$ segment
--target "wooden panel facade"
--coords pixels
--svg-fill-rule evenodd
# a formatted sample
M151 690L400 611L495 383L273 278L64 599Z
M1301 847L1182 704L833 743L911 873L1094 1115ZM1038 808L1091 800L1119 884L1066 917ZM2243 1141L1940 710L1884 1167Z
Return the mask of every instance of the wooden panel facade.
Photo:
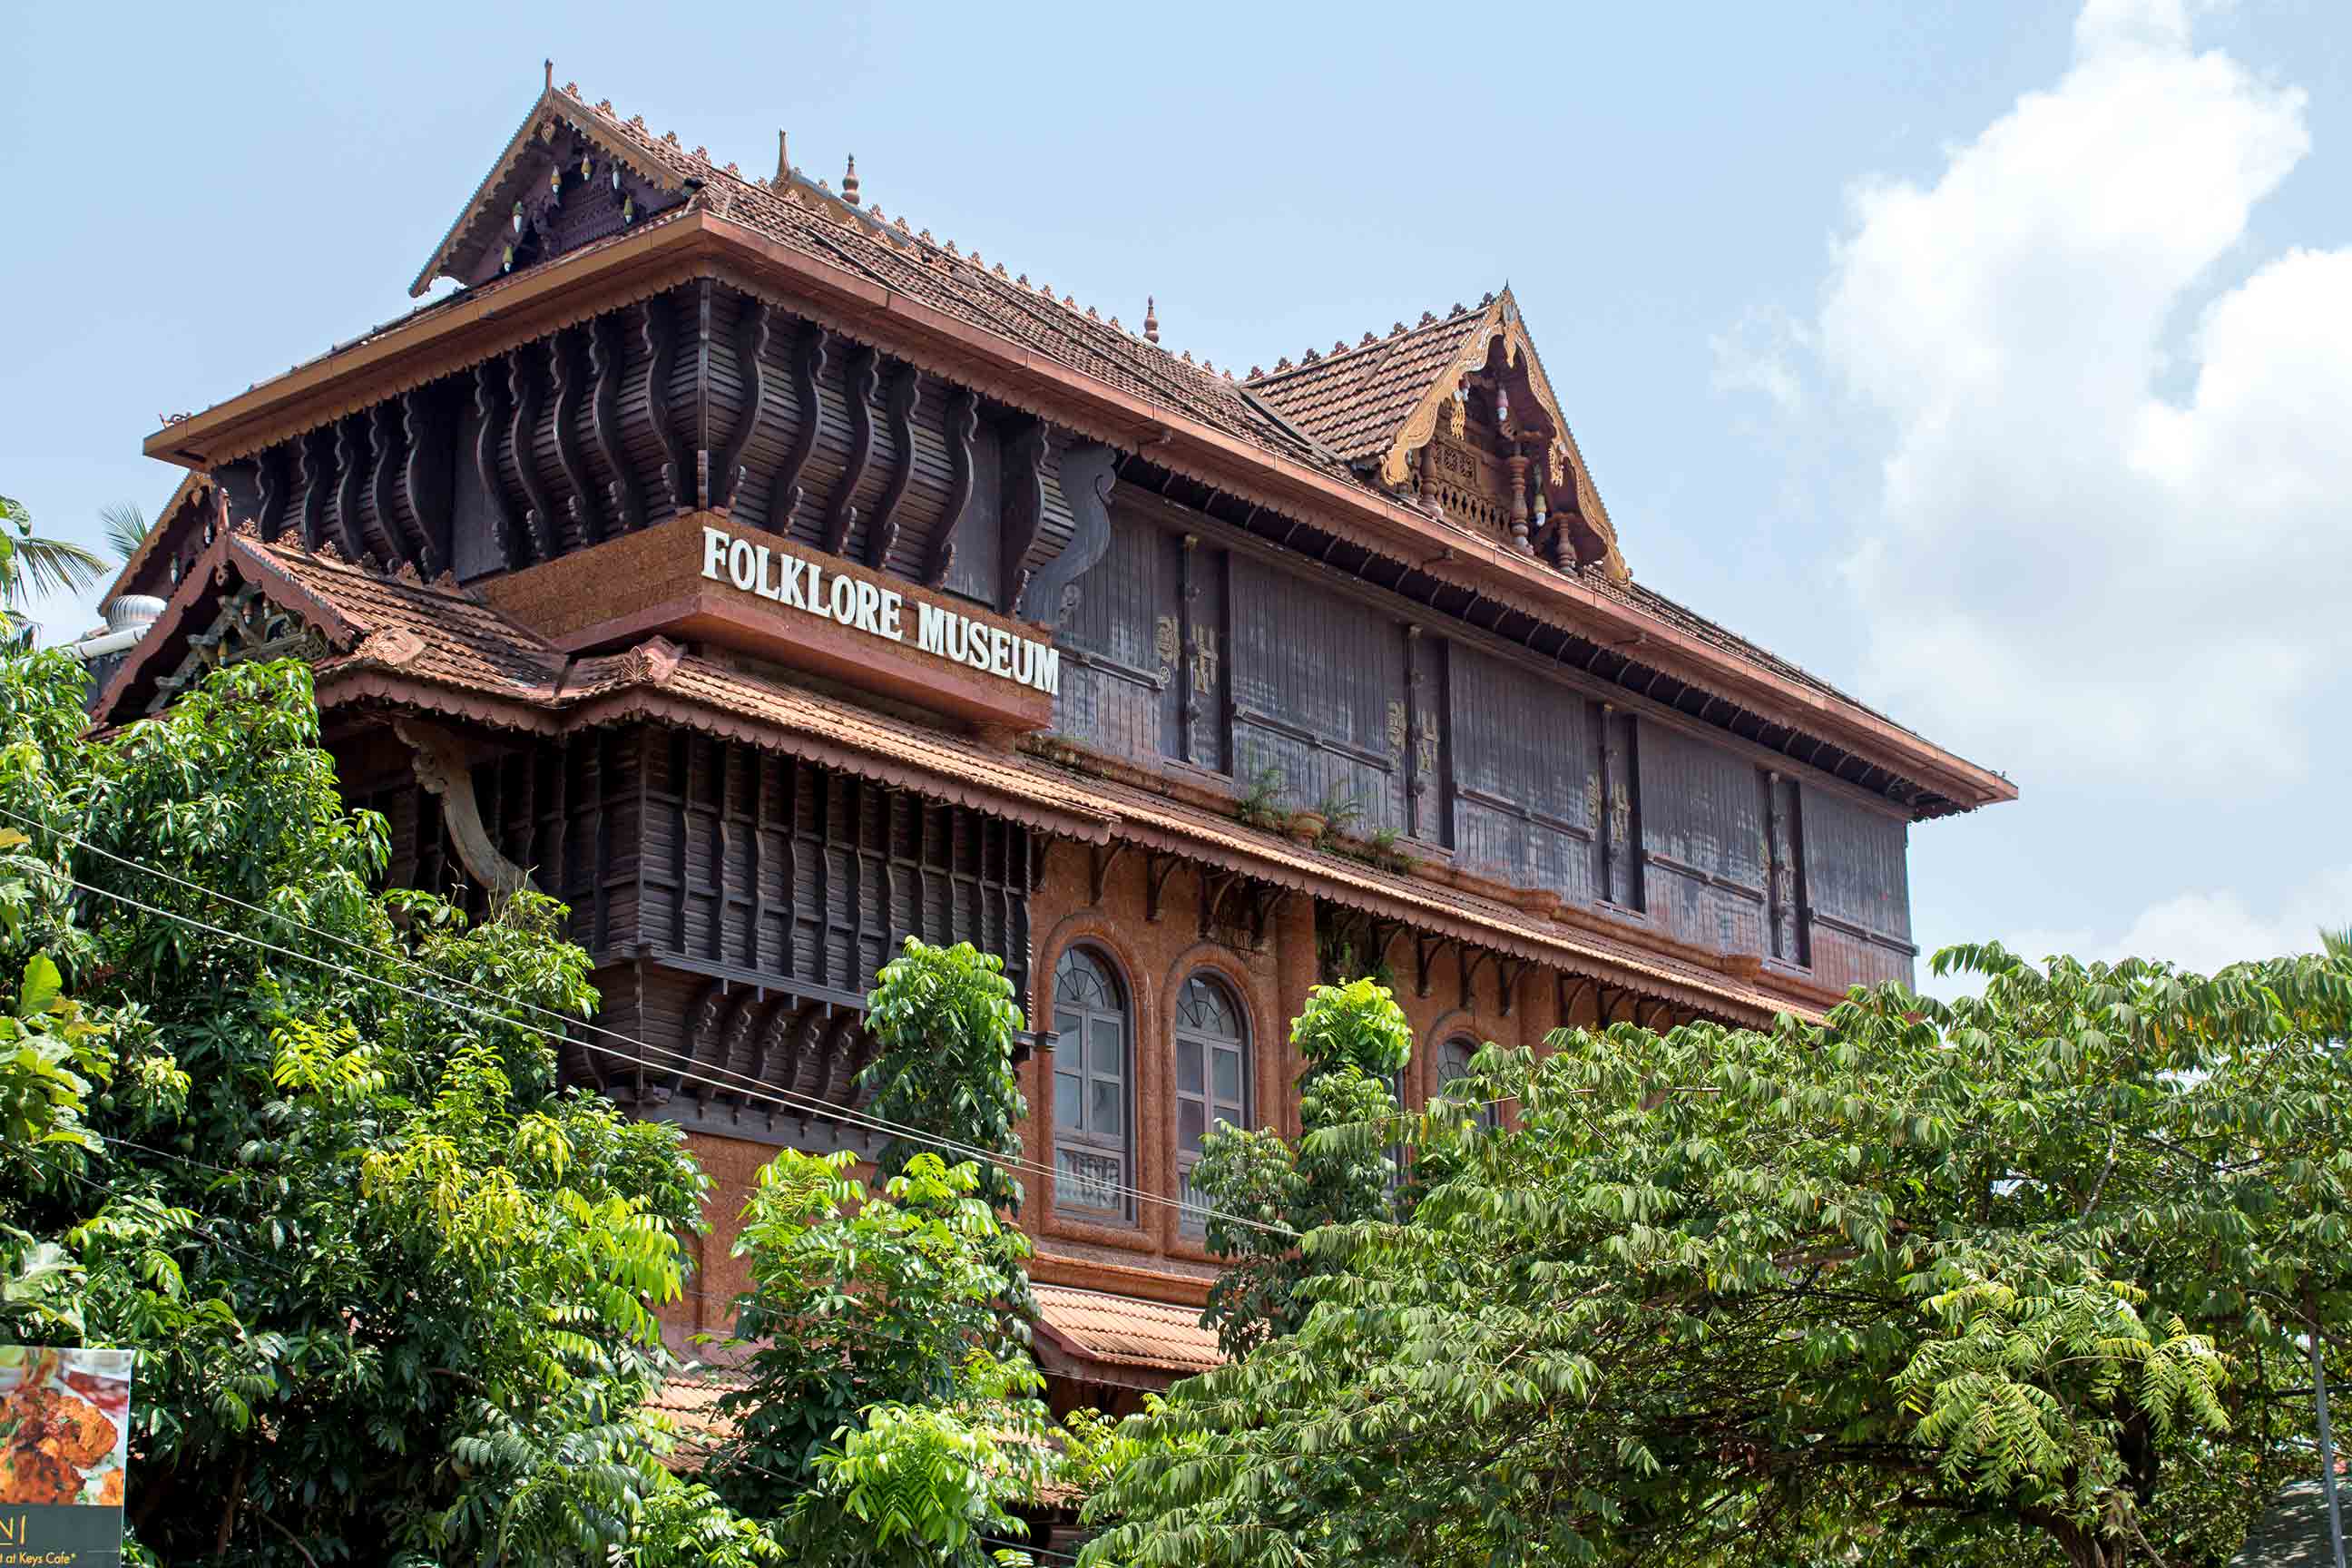
M964 941L1002 958L1017 994L1026 994L1034 837L1022 826L770 752L673 727L637 725L509 749L472 766L473 798L491 844L572 910L567 934L591 953L603 999L599 1026L645 1043L646 1053L599 1047L593 1032L564 1053L566 1071L648 1110L746 1136L803 1139L812 1100L854 1101L852 1079L869 1049L858 1020L877 973L909 934L943 945ZM378 746L346 759L352 803L384 814L391 847L385 882L447 895L481 919L489 900L464 866L438 797L402 773L393 748Z
M1059 629L1066 675L1054 721L1062 737L1128 762L1220 773L1237 792L1279 778L1276 804L1286 811L1355 805L1351 834L1393 833L1405 847L1493 881L1541 890L1708 952L1753 956L1831 986L1911 976L1903 815L1852 791L1560 671L1320 584L1257 551L1227 547L1167 519L1114 508L1109 549L1076 584L1075 605Z

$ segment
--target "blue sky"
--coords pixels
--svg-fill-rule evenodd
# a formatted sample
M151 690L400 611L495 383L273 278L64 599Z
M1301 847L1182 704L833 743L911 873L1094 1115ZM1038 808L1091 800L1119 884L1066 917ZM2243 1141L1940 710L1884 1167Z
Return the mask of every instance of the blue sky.
M869 200L1129 321L1155 295L1167 345L1246 367L1513 285L1637 574L2020 781L2021 803L1914 832L1913 901L1923 944L1982 936L2107 955L2127 947L2198 964L2307 942L2315 921L2352 920L2344 676L2352 657L2352 13L2336 1L1823 4L1769 6L935 6L858 14L817 7L480 6L456 20L369 7L22 7L0 21L0 49L28 65L0 100L0 165L16 213L0 256L0 489L29 503L45 531L89 538L106 503L159 504L177 476L137 454L162 413L204 406L407 308L405 286L531 100L550 53L558 77L748 169L767 170L782 126L801 167L834 179L853 152ZM69 631L88 611L52 605L44 618Z

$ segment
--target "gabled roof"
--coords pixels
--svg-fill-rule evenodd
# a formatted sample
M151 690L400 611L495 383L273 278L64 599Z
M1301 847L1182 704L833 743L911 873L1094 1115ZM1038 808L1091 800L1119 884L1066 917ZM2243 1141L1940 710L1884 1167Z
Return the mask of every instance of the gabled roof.
M1426 312L1419 324L1409 329L1400 322L1384 337L1370 336L1352 349L1338 345L1327 357L1311 351L1294 367L1286 357L1271 374L1253 369L1244 385L1307 433L1351 463L1385 458L1398 433L1436 384L1465 358L1465 346L1480 342L1493 315L1491 296L1486 308L1474 310L1458 305L1444 318Z
M322 405L340 411L484 358L486 341L525 340L562 315L570 290L594 286L616 295L652 278L737 265L806 295L837 330L866 333L983 393L1135 454L1137 461L1399 563L1461 605L1529 620L1609 650L1641 648L1636 663L1684 690L1915 784L1914 813L1931 816L2016 797L2014 786L1704 617L1628 580L1611 525L1507 290L1476 308L1324 358L1308 373L1234 381L1006 268L840 196L790 168L761 181L550 84L426 268L461 279L511 231L499 204L551 169L531 148L567 147L574 131L594 149L599 178L617 168L677 200L601 238L567 230L566 250L444 297L149 437L149 454L197 468L211 468L316 424ZM1483 342L1511 359L1513 408L1538 404L1575 474L1575 520L1594 532L1606 570L1563 571L1484 528L1433 510L1397 480L1403 457L1443 416L1460 366ZM151 559L140 580L162 574Z
M1497 337L1509 364L1524 373L1543 412L1567 448L1581 515L1605 543L1608 576L1621 584L1631 580L1612 528L1507 285L1499 295L1487 294L1475 310L1457 305L1444 319L1428 312L1410 330L1399 321L1384 337L1368 331L1355 347L1338 342L1328 357L1310 352L1296 368L1285 359L1271 374L1253 371L1244 388L1326 447L1392 489L1407 482L1406 457L1430 440L1439 416L1462 375L1484 366Z
M765 181L711 161L704 148L685 149L674 134L656 135L640 117L624 121L608 101L586 104L573 83L544 90L412 289L420 295L436 276L459 278L451 262L469 245L504 239L503 204L535 139L560 126L576 132L644 179L685 192L688 203L824 263L840 268L1151 402L1176 409L1296 460L1314 448L1249 404L1232 377L1169 352L1069 297L957 247L885 215L879 206L852 204L795 169Z
M534 143L551 143L561 131L572 132L651 185L827 264L844 268L1065 365L1276 454L1391 495L1405 485L1404 454L1426 441L1458 374L1501 333L1514 364L1523 364L1569 451L1584 514L1609 544L1609 576L1621 583L1628 576L1612 531L1508 290L1403 335L1402 355L1374 347L1336 354L1316 365L1242 383L1160 344L1040 282L983 260L858 200L848 180L841 195L785 163L766 181L712 161L704 147L687 149L674 133L655 134L640 116L624 120L607 100L590 106L573 83L557 89L551 80L411 287L420 296L438 276L468 281L465 259L508 241L508 209L531 181L525 173Z

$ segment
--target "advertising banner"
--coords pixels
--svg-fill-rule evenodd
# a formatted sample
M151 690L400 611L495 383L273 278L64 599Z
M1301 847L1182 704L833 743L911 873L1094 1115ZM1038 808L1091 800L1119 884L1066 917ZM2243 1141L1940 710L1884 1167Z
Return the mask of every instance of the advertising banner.
M130 1351L0 1346L0 1568L117 1568L121 1557L126 1454L132 1356Z

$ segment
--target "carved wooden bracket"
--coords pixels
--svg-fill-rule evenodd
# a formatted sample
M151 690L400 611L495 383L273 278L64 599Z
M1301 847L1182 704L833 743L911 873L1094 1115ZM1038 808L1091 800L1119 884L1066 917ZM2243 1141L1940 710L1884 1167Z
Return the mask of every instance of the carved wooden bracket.
M1130 847L1123 841L1106 847L1093 846L1089 851L1090 905L1098 907L1103 903L1108 878Z
M1507 1018L1512 1016L1515 1008L1517 986L1529 965L1528 961L1498 956L1496 963L1498 980L1499 1015Z
M534 888L528 872L507 858L491 841L481 820L463 744L455 734L423 721L405 717L394 720L395 733L412 751L412 768L419 784L440 800L443 817L450 831L458 858L469 874L488 891L499 899Z
M1113 485L1117 454L1105 445L1091 443L1075 447L1063 455L1060 470L1063 492L1076 520L1070 539L1060 552L1038 566L1024 592L1019 613L1027 619L1051 628L1076 605L1076 581L1101 560L1111 543L1111 527L1108 505Z
M1414 936L1416 968L1416 995L1428 997L1432 992L1433 962L1448 947L1459 947L1454 939L1416 932Z
M1474 955L1466 957L1460 964L1460 1005L1465 1011L1471 1010L1475 1005L1475 988L1476 978L1486 966L1496 960L1497 955L1486 949L1476 949Z
M1146 921L1155 924L1162 918L1164 890L1170 879L1182 862L1175 856L1152 855L1148 858L1146 883Z

